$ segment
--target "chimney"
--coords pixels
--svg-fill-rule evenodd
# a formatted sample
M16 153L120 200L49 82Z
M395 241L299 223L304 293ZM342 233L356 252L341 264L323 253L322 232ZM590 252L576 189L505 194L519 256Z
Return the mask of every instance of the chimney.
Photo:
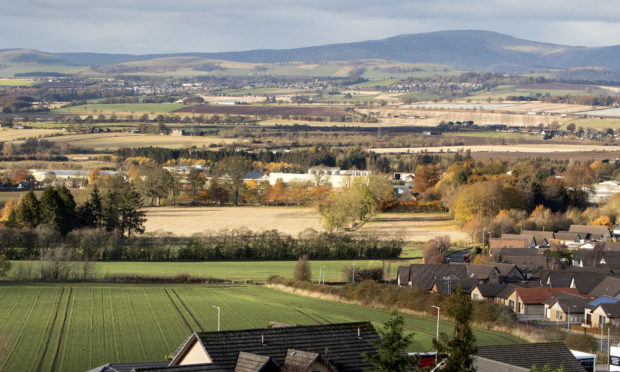
M361 337L361 330L359 326L357 329L357 336L360 337Z
M261 334L261 344L264 345L264 334Z

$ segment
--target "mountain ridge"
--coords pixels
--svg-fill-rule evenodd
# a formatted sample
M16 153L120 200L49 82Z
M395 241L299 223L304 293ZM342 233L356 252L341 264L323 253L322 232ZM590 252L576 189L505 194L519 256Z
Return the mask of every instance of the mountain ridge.
M66 53L45 52L23 49L25 54L19 57L18 49L0 50L0 59L6 54L18 55L16 62L36 62L38 58L45 63L57 63L62 62L72 65L98 66L140 61L166 57L192 56L208 59L255 63L310 62L349 61L369 59L382 59L410 63L432 63L450 65L456 68L478 71L525 71L533 69L564 69L580 67L602 67L615 71L620 71L620 45L597 47L573 46L526 40L490 31L478 30L454 30L412 34L397 35L383 39L285 49L262 49L242 51L203 53L199 52L146 54L142 55L82 52Z

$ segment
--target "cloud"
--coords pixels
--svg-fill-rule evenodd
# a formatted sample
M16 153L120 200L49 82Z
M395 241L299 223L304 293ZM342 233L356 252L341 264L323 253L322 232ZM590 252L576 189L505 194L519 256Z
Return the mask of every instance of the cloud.
M262 0L189 0L179 1L147 0L22 0L5 3L0 18L0 33L13 36L0 40L0 48L23 47L52 51L89 51L135 53L153 53L194 51L207 52L271 48L286 48L383 38L399 34L459 29L481 29L495 31L533 40L573 45L578 44L590 46L620 44L620 8L615 0L599 0L592 2L577 0L493 0L389 0L379 2L375 0Z

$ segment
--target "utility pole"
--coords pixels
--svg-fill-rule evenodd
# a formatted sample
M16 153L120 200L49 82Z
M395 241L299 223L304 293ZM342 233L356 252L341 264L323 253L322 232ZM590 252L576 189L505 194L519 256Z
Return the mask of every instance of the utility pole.
M218 306L212 306L212 308L217 310L218 315L217 322L217 327L218 333L220 330L220 316L221 308Z
M440 313L440 307L433 305L431 305L432 308L436 308L437 310L437 315L436 334L436 339L438 343L439 341L439 331ZM438 357L438 352L436 349L435 365L437 365Z

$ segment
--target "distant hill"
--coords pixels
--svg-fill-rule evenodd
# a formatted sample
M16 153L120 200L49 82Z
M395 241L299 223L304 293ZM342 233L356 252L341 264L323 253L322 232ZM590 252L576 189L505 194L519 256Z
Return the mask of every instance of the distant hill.
M192 53L145 55L82 53L48 53L29 50L10 50L0 51L0 61L51 63L62 63L76 65L98 66L148 60L156 58L181 56L255 63L270 63L300 61L307 62L348 61L368 59L385 59L410 63L431 63L451 66L461 69L480 71L525 71L538 68L553 69L563 69L581 67L601 67L615 71L620 71L620 45L607 47L586 47L559 45L525 40L489 31L467 30L463 31L445 31L396 36L378 40L279 50L257 50L217 53Z

